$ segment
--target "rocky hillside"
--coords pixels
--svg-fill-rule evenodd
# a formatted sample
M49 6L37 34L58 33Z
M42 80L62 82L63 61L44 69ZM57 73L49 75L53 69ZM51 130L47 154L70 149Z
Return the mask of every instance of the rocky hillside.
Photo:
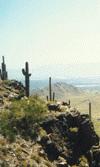
M0 109L7 108L9 108L9 106L11 103L11 101L21 99L23 96L24 98L24 87L22 83L15 80L6 80L4 81L0 80Z
M15 141L11 143L5 138L1 135L0 136L0 165L1 167L5 166L10 167L29 167L27 166L34 167L90 167L94 162L94 167L99 167L100 161L99 156L100 158L99 139L94 130L93 125L89 119L87 115L80 115L80 113L76 111L71 111L71 113L67 113L61 114L58 116L50 116L46 118L46 120L41 122L41 123L33 125L33 130L35 126L36 128L35 132L36 132L35 138L27 140L21 136L17 135ZM29 128L27 124L26 128ZM22 130L25 130L23 126Z
M55 92L56 99L63 100L65 100L69 97L67 96L74 95L78 95L82 93L82 89L81 91L80 89L75 87L75 86L67 84L68 83L61 82L57 82L58 83L54 83L52 86L52 91ZM44 87L46 88L34 90L33 93L34 94L39 94L37 95L44 97L45 99L48 94L48 91L49 93L48 87Z
M46 104L43 100L36 96L27 98L23 98L24 96L24 89L23 85L19 82L15 81L5 81L1 83L1 97L0 122L0 167L100 167L100 153L99 138L95 132L93 124L89 119L88 115L82 114L75 109L69 109L69 111L58 112L54 113L47 110Z

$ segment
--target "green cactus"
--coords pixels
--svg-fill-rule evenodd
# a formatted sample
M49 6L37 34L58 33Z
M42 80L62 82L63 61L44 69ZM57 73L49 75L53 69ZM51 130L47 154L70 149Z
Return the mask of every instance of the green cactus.
M25 69L22 69L22 72L25 77L25 93L28 98L30 94L30 93L29 89L30 91L30 83L29 78L31 75L29 72L29 66L27 61L25 64Z
M48 100L48 96L46 96L47 102Z
M55 101L55 92L53 92L53 101Z
M52 101L52 92L51 81L51 77L49 77L49 100Z
M6 66L4 56L2 56L2 61L0 73L0 76L2 80L7 80L8 78L8 74L6 70Z
M68 102L69 106L71 103L70 99Z
M2 75L1 70L0 68L0 79L2 79Z

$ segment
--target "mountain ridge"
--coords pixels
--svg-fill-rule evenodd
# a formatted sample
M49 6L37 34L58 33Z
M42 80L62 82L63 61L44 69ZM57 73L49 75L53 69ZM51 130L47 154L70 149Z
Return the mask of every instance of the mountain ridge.
M55 92L56 99L63 100L67 99L69 97L67 96L74 95L80 95L82 92L82 90L70 84L68 84L64 82L55 82L57 83L53 83L52 86L52 92ZM43 97L43 98L47 98L45 97L48 96L49 92L49 88L47 86L41 89L37 89L32 91L33 94L36 94Z

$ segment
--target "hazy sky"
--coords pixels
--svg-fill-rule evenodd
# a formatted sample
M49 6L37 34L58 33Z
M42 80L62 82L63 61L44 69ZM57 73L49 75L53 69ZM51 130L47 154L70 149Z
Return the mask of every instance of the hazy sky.
M100 0L0 0L0 56L5 55L8 66L8 68L18 68L24 65L25 60L30 62L30 67L33 68L53 64L68 64L72 63L74 64L100 62Z

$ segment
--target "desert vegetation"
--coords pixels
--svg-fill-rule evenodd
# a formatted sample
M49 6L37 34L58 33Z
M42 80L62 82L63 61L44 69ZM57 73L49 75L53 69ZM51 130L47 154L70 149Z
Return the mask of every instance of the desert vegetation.
M0 113L0 134L1 134L6 137L11 141L13 141L14 140L16 135L20 135L24 137L25 138L34 138L35 132L34 127L35 129L35 123L37 123L43 120L44 117L47 110L45 102L42 100L37 96L34 96L27 99L23 98L22 100L14 100L10 106L10 108L9 109L5 109L1 112Z

